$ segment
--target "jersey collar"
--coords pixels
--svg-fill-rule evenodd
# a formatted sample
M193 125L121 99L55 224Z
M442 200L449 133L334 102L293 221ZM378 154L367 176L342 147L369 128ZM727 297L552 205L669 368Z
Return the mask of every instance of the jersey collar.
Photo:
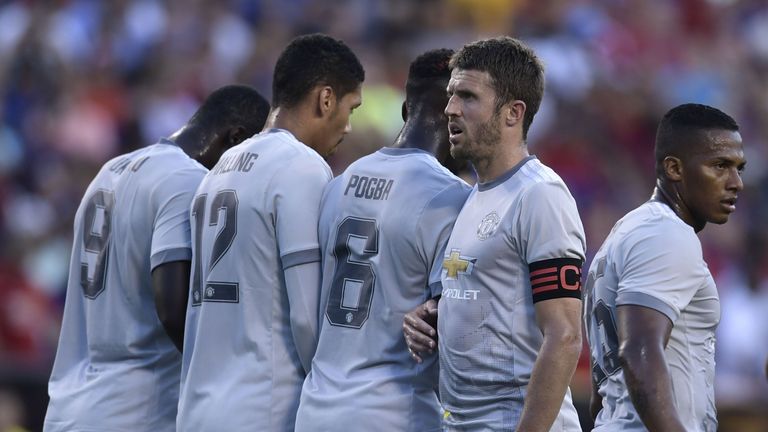
M531 160L536 159L536 155L529 155L517 164L512 168L500 176L493 180L488 182L482 183L478 182L477 185L479 191L486 191L491 189L505 182L513 176L524 165Z
M414 148L400 148L388 147L384 147L378 150L380 153L391 156L399 156L413 154L421 154L432 155L431 153L426 151L422 149Z
M163 137L158 141L158 144L162 144L169 145L173 146L178 147L178 144L171 140Z

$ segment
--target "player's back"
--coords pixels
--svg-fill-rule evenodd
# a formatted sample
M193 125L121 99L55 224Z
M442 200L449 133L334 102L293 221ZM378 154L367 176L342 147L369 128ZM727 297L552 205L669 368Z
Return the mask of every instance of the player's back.
M624 430L637 432L646 430L629 396L618 354L618 340L615 320L617 305L638 305L654 309L666 315L674 325L664 355L669 366L676 409L689 431L714 431L717 427L713 394L714 362L714 331L719 319L719 302L714 282L703 260L700 243L693 229L687 225L664 203L649 201L626 215L615 225L593 260L585 287L585 329L589 340L592 363L592 377L603 400L602 408L596 419L596 431Z
M173 143L165 141L113 159L103 166L88 188L75 217L73 247L64 316L57 355L49 386L50 400L45 426L46 431L174 431L181 359L180 354L166 334L157 316L151 282L151 268L167 262L191 257L187 209L193 193L206 171Z
M202 182L193 202L191 212L193 247L193 265L191 290L187 313L178 422L178 431L237 431L244 430L275 431L292 430L304 373L296 350L289 320L289 307L283 269L309 255L317 256L317 239L295 238L301 230L282 225L287 211L301 214L302 208L287 209L281 206L286 196L307 185L302 183L310 171L322 188L331 178L330 169L318 154L298 141L287 131L274 129L260 134L227 151ZM307 223L316 224L316 220L307 219Z
M410 358L402 333L402 325L404 314L441 292L440 275L443 248L458 213L471 188L438 163L434 156L421 150L385 148L357 161L326 187L322 203L319 230L323 261L323 280L321 298L321 328L318 348L312 364L312 369L304 385L297 421L297 431L315 431L348 430L353 424L355 430L378 431L417 431L438 430L440 423L439 403L436 396L437 376L436 355L429 356L419 365Z

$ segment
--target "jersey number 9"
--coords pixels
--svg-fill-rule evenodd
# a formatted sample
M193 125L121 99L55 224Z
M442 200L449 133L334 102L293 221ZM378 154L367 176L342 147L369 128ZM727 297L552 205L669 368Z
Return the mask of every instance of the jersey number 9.
M85 298L94 299L104 290L106 273L108 267L109 257L108 248L111 230L111 216L115 201L113 192L102 188L91 195L87 203L83 220L82 234L83 248L86 253L96 254L92 277L89 276L90 267L87 259L81 263L81 273L80 282Z

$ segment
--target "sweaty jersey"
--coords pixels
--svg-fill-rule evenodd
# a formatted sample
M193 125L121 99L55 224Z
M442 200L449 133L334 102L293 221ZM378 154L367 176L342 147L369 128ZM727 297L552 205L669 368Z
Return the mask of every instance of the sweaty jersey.
M195 196L191 210L193 249L193 269L186 323L178 422L178 431L292 431L301 388L305 375L292 334L289 317L290 309L284 273L289 267L320 260L317 227L319 204L323 189L332 176L330 168L316 152L295 139L287 130L272 129L255 136L227 151L202 182Z
M519 422L529 381L543 338L535 319L529 264L564 258L579 261L584 259L585 237L574 199L559 176L531 155L497 180L475 186L457 219L445 251L442 278L443 290L439 305L438 323L440 370L440 395L445 411L444 426L447 431L513 431ZM580 431L577 413L568 390L551 431Z
M181 357L160 323L155 306L150 271L162 263L191 259L188 208L195 190L207 170L170 141L165 141L116 158L105 164L89 186L75 216L73 245L63 321L56 358L49 384L50 401L44 427L45 431L125 431L174 431Z
M441 292L440 275L443 251L455 219L469 192L469 186L440 165L432 154L416 149L385 148L356 162L326 187L321 210L319 230L323 260L322 307L322 325L317 352L303 388L296 426L297 431L320 432L356 430L365 431L435 431L440 429L440 409L436 394L437 380L437 355L427 356L420 365L410 358L402 332L403 317L406 313Z
M637 305L655 309L669 318L673 326L665 354L669 370L676 409L687 430L693 432L715 432L717 427L713 385L714 373L715 330L720 318L719 300L714 281L703 258L700 242L692 227L683 222L666 204L650 200L619 220L591 263L585 290L585 306L584 321L589 341L592 364L592 378L602 398L602 408L597 417L594 431L647 431L630 398L618 356L618 340L615 319L617 305Z

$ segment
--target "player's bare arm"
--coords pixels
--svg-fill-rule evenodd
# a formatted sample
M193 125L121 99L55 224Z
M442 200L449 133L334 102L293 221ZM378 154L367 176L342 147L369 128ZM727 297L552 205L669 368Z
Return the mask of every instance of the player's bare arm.
M189 289L190 271L191 265L190 261L175 261L160 265L152 271L152 279L153 291L157 314L166 332L181 353L183 349L184 329Z
M582 347L581 332L581 300L574 298L556 298L535 303L536 322L543 334L543 342L533 369L517 432L548 431L551 427L560 410L566 391L576 367Z
M408 348L412 358L417 362L421 363L423 359L420 357L425 353L432 354L437 346L437 333L436 328L437 324L438 298L434 298L420 305L406 314L403 323L403 331Z
M672 392L669 370L664 354L664 349L668 341L673 325L667 316L653 309L641 306L629 305L617 306L617 326L619 341L619 357L631 399L641 419L650 432L667 432L684 431L685 429L675 409L675 402Z

